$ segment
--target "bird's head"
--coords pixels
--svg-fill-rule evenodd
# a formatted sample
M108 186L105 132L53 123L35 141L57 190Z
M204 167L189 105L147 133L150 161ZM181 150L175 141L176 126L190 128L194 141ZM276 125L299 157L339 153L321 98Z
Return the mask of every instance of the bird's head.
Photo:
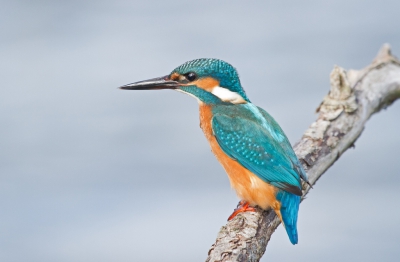
M241 86L238 74L233 66L219 59L207 59L206 58L189 61L174 69L169 75L161 77L133 83L120 87L121 89L134 90L146 90L169 89L180 91L195 97L202 103L208 104L223 103L227 103L240 104L250 102Z

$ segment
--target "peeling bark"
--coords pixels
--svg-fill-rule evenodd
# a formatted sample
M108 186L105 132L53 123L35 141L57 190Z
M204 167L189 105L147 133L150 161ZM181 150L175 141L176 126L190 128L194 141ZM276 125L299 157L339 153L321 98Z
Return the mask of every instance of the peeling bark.
M371 115L392 104L396 99L400 98L400 61L391 55L390 46L385 44L371 64L360 71L352 70L346 71L342 68L335 66L330 76L331 90L317 109L319 114L317 119L304 134L300 141L294 147L296 154L302 163L308 175L310 182L313 186L322 175L348 148L353 147L355 142L362 132L367 121ZM215 242L208 253L207 262L240 261L248 261L255 262L260 260L273 233L280 223L279 219L271 209L265 211L257 208L257 212L250 212L242 213L222 227ZM303 183L303 200L310 188L307 184Z

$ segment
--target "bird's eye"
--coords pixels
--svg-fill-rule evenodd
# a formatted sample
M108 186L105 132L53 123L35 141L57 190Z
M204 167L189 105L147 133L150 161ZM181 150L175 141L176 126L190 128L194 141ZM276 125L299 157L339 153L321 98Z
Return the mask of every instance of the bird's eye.
M190 72L188 73L187 73L184 75L188 81L192 82L193 81L197 78L197 76L194 72Z

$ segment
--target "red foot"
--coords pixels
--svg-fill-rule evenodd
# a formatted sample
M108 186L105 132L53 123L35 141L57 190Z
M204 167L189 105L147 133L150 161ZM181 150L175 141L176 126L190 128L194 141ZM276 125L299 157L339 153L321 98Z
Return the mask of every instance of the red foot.
M229 215L228 221L232 220L236 215L240 213L249 211L254 212L257 210L253 207L250 207L248 202L242 200L242 201L239 202L238 206L230 216Z

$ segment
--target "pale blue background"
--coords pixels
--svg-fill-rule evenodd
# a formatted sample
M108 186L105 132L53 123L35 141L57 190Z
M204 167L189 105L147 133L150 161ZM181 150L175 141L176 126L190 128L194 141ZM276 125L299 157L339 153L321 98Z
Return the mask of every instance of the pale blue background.
M400 1L111 1L3 1L0 10L0 247L0 261L203 261L220 228L237 203L223 170L214 158L199 127L197 103L192 98L171 91L147 92L120 91L117 87L131 82L164 75L185 61L202 57L216 57L232 63L239 71L242 83L253 102L269 111L279 122L293 143L297 141L316 116L313 112L329 89L329 74L334 65L358 69L369 64L383 43L390 42L394 53L400 56ZM291 245L281 226L273 236L263 261L398 261L400 226L400 166L399 162L400 130L400 102L371 118L354 151L350 150L322 177L301 207L299 217L300 245Z

